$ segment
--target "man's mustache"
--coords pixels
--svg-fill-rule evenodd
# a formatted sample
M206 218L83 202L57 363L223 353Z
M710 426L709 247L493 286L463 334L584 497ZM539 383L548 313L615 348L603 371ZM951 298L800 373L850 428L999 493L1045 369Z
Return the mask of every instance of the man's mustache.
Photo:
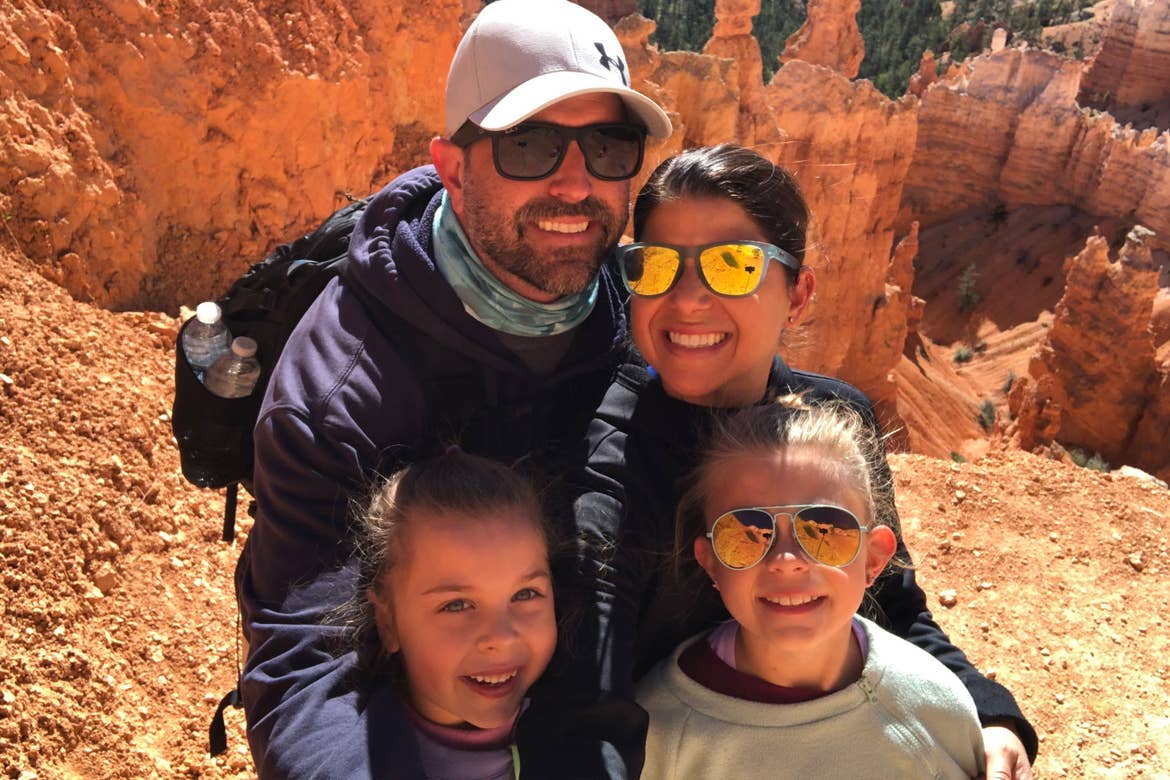
M534 221L540 219L572 217L582 218L607 224L613 221L613 214L608 210L603 202L591 196L579 202L568 204L556 199L543 199L527 203L516 212L516 219L522 222Z

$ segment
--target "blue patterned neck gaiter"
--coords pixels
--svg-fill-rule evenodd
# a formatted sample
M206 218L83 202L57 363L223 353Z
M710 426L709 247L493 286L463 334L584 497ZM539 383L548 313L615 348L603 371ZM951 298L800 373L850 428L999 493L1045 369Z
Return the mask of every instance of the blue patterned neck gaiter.
M444 277L453 288L471 316L492 329L513 335L535 337L560 334L579 325L591 312L598 294L598 282L596 277L584 291L547 304L537 303L518 294L505 285L483 265L472 248L444 192L434 222L432 234L436 264Z

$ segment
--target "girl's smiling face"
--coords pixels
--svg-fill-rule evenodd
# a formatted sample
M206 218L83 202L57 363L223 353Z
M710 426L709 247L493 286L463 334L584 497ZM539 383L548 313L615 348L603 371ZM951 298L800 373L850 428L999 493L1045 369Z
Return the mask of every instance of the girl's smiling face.
M774 543L764 560L747 570L730 570L717 561L708 538L700 537L693 543L696 558L712 580L728 610L740 625L736 645L736 665L743 671L779 685L835 690L858 659L852 650L851 621L862 600L867 585L885 567L897 544L891 528L878 525L862 536L862 548L852 563L840 568L814 563L793 538L791 525L784 516L778 518ZM870 520L864 499L853 486L845 485L813 450L792 448L782 453L749 453L718 463L704 479L717 489L705 505L708 531L713 520L729 510L750 507L778 507L805 504L830 504L851 511L865 526Z
M516 510L501 510L475 517L417 508L391 550L394 563L377 589L371 588L367 595L374 605L380 637L387 652L401 652L410 701L418 713L435 723L490 728L507 724L515 717L530 686L538 679L552 657L556 641L553 595L546 542L537 521Z
M759 289L751 295L735 298L720 297L706 288L698 277L693 258L684 258L685 270L672 291L655 298L631 297L631 332L639 350L661 377L665 391L673 397L698 405L730 407L750 405L762 399L784 324L799 317L812 294L815 283L811 272L805 268L796 284L790 286L785 268L771 261ZM760 227L740 205L730 199L688 196L660 203L648 218L637 240L687 246L742 240L770 242Z

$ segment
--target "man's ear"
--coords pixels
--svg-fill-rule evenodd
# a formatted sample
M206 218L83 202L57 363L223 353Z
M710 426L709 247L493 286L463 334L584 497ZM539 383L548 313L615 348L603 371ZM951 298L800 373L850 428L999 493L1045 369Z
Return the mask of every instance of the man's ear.
M873 583L885 568L896 550L897 540L893 530L887 526L877 526L870 529L866 536L866 578L867 586Z
M452 208L457 216L463 216L463 189L466 171L464 150L450 141L440 137L434 137L430 144L430 151L433 163L448 195Z
M401 650L401 645L397 632L393 609L389 599L378 594L375 588L371 587L366 590L366 598L374 608L376 624L380 641L386 654L392 654Z

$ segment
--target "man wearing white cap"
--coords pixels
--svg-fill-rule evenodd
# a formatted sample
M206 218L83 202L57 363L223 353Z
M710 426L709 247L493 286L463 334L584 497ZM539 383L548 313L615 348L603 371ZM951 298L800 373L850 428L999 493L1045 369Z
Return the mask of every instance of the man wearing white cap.
M446 137L431 141L433 164L405 173L372 198L352 232L346 274L328 286L299 323L274 370L255 431L256 518L237 572L237 586L249 652L241 685L252 752L260 777L423 777L424 771L408 718L390 687L354 684L363 651L338 652L344 627L331 624L333 611L359 588L346 514L374 473L433 450L443 436L455 438L466 450L510 461L540 450L581 444L588 421L623 354L625 321L619 287L601 267L626 225L631 179L641 167L645 136L669 136L671 124L659 106L630 88L627 59L611 29L594 14L565 0L501 0L486 6L464 36L451 64L446 95ZM560 777L597 776L566 754ZM540 776L538 756L525 775Z

